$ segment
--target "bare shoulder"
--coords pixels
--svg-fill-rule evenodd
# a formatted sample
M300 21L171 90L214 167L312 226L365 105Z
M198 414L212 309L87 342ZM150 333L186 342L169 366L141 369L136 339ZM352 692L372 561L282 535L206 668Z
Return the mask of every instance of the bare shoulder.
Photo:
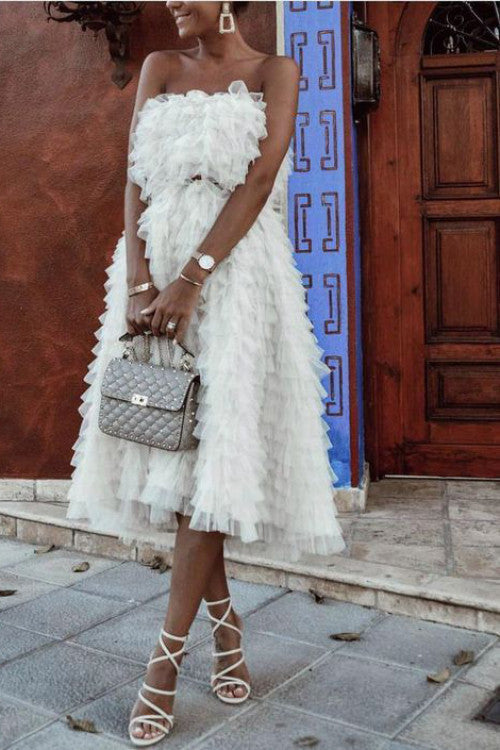
M284 86L288 90L298 90L298 86L300 77L300 68L296 61L291 57L284 55L269 55L263 64L262 72L265 86L279 87Z
M142 65L141 75L148 80L161 83L162 87L168 79L182 64L182 55L189 55L192 50L156 50L149 53L145 58Z

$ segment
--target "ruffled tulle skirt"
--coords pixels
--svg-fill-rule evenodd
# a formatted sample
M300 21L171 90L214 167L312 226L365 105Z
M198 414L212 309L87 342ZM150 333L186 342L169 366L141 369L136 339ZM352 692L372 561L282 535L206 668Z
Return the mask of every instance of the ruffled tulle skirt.
M85 381L88 385L82 396L80 433L73 447L72 474L68 494L67 518L87 521L95 529L117 535L124 543L146 543L153 539L156 547L171 548L178 513L190 516L191 529L226 532L225 550L243 552L255 549L264 555L294 561L304 553L331 554L346 548L336 516L334 481L338 478L329 464L328 451L332 446L323 414L326 391L321 381L329 373L310 322L301 279L281 217L269 204L264 207L252 226L204 284L184 342L195 355L195 366L201 375L195 430L199 443L195 450L170 452L104 434L97 425L102 375L111 357L121 355L123 346L117 338L126 331L127 286L125 236L120 237L107 272L105 304ZM146 208L139 220L138 233L145 241L151 276L159 290L175 279L222 209L228 195L207 179L170 186ZM160 363L164 341L151 337L152 362Z

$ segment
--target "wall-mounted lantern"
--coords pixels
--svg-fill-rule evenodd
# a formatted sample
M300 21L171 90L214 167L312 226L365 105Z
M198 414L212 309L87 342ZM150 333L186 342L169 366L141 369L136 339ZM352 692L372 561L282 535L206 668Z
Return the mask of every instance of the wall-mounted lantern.
M108 41L110 54L115 66L112 76L112 80L120 89L124 88L133 76L125 67L125 63L129 58L129 36L131 24L139 16L146 2L44 2L44 8L47 14L47 21L53 20L57 22L77 22L83 31L89 30L93 31L95 38L100 30L104 30Z
M358 17L354 10L351 19L351 55L352 77L352 96L353 114L356 121L378 107L380 99L380 80L381 76L379 39L376 32L365 25Z

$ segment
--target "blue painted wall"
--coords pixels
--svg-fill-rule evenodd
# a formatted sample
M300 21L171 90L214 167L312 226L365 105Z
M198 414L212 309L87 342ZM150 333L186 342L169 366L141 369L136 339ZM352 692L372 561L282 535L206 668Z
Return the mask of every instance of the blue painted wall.
M330 429L331 449L330 462L338 478L335 487L351 487L350 419L349 408L350 387L359 388L357 398L362 399L361 383L349 384L346 252L346 169L355 170L356 164L346 166L344 148L344 119L352 115L343 111L343 86L350 86L350 70L343 71L342 62L340 2L284 2L284 22L285 52L299 63L302 73L298 112L296 120L294 169L289 181L288 208L289 235L294 245L295 255L307 293L308 313L325 360L332 372L323 382L328 391L325 401L325 413ZM359 289L353 290L358 305ZM359 259L359 245L355 249Z

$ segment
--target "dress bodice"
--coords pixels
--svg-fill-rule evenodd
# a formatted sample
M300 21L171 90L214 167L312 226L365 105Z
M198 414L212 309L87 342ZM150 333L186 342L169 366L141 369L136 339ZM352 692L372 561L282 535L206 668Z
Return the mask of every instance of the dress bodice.
M196 174L207 179L224 191L231 191L245 180L250 165L260 154L259 141L267 136L266 119L266 103L263 92L250 92L243 80L234 80L224 92L209 93L196 89L180 94L161 94L147 99L139 113L133 136L128 165L128 177L141 188L141 200L151 203L170 185L190 181ZM292 150L290 146L279 168L269 200L273 208L280 208L292 162Z

